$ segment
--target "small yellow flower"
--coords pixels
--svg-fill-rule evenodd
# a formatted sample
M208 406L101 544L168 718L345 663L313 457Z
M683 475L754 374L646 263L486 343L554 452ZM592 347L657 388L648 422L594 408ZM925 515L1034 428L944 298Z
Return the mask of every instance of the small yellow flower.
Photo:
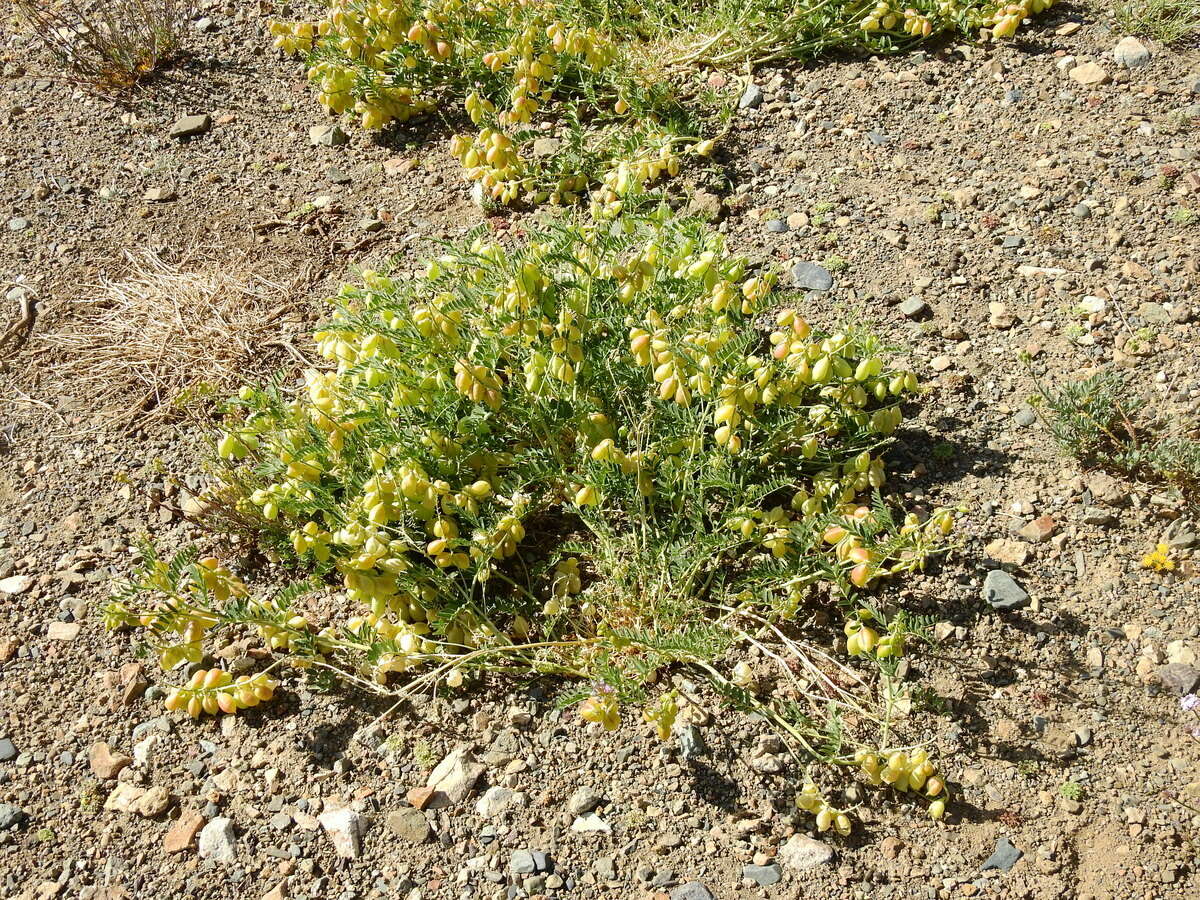
M1143 556L1141 564L1144 568L1159 572L1173 571L1176 567L1169 544L1160 542L1153 551Z

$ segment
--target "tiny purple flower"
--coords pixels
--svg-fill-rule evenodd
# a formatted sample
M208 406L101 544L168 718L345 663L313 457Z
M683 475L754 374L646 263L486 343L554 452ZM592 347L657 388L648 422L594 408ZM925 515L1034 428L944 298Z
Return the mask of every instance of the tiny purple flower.
M1200 707L1200 698L1195 694L1188 694L1181 698L1180 703L1181 709L1185 711L1191 711Z

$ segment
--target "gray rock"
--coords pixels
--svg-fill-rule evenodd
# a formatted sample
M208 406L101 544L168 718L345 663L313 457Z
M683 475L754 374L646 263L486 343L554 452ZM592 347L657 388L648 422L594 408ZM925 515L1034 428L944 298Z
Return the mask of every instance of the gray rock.
M390 831L402 840L412 844L422 844L428 841L432 836L432 831L425 815L422 811L411 807L406 807L391 812L387 817L386 824Z
M713 896L706 886L699 882L692 881L680 885L672 890L670 894L670 900L714 900Z
M810 262L799 262L792 268L791 273L794 284L797 288L816 291L828 291L833 285L833 279L831 273L821 266Z
M331 167L326 170L325 175L328 180L333 184L340 185L345 185L351 183L351 177L340 169L336 167Z
M6 762L14 759L17 754L15 747L12 741L7 739L0 739L0 762Z
M680 752L683 759L688 760L696 759L705 756L709 751L700 728L695 725L686 725L679 733Z
M14 805L6 803L0 803L0 832L15 828L27 821L28 817L26 811Z
M1009 610L1022 608L1028 604L1029 596L1009 574L997 569L988 572L983 585L982 597L993 609L1002 610Z
M197 845L199 857L203 859L212 859L218 862L233 862L237 857L236 838L231 819L224 817L217 817L208 822L199 833Z
M871 144L875 146L881 146L885 145L891 141L891 137L880 132L872 130L872 131L867 132L867 137Z
M898 308L900 313L907 318L916 320L928 317L931 311L927 303L921 299L913 297L901 303Z
M787 224L783 220L777 219L772 219L767 221L765 228L768 232L775 233L786 233L789 229Z
M804 870L830 864L833 858L833 852L831 848L822 842L801 834L792 835L778 853L778 859L783 865L795 870Z
M1002 871L1009 871L1023 855L1022 851L1015 847L1006 836L999 839L993 852L981 867L981 871L986 871L994 869Z
M323 124L314 126L309 129L309 135L310 143L315 146L341 146L347 144L349 139L346 133L337 124Z
M1117 520L1112 512L1102 507L1092 506L1088 506L1083 509L1081 516L1083 522L1087 524L1100 525L1111 525Z
M170 137L181 140L187 138L204 134L211 130L212 120L210 116L206 114L187 115L173 123L169 130Z
M131 736L134 742L153 732L164 734L170 734L172 727L169 717L164 716L159 716L141 723L135 726L132 731Z
M782 879L782 869L777 863L763 866L755 865L744 865L742 877L753 881L758 885L764 887L774 885Z
M1090 206L1084 203L1079 203L1072 210L1073 214L1076 218L1085 219L1091 218L1092 210Z
M1157 673L1160 682L1164 688L1179 696L1194 693L1200 685L1200 669L1184 663L1172 663L1160 668Z
M614 858L607 856L596 859L593 865L593 870L597 877L604 881L613 881L617 879L617 870Z
M751 82L746 88L739 100L738 107L743 110L754 109L760 106L764 98L763 92L759 86Z
M550 872L553 866L547 854L540 851L518 850L513 852L510 861L510 871L514 874L541 874Z
M1151 57L1151 53L1143 43L1134 37L1126 37L1117 43L1113 51L1113 57L1116 63L1128 69L1133 69L1149 64Z
M215 31L216 27L212 19L208 17L202 17L195 22L193 26L196 31L200 33L209 33Z
M1021 427L1028 427L1032 425L1036 422L1036 414L1030 407L1024 407L1015 414L1014 419L1015 424Z
M10 231L18 232L27 229L29 226L29 220L23 217L13 217L7 221L7 226Z

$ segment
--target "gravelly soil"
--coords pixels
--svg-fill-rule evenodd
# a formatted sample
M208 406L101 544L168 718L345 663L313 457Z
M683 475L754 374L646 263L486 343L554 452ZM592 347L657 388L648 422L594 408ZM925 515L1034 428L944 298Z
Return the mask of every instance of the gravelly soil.
M713 705L706 757L687 761L631 723L612 735L585 731L574 714L555 712L548 687L492 684L464 699L438 699L384 721L375 750L351 738L386 707L374 698L289 691L268 708L226 722L173 720L138 683L130 639L103 632L92 612L142 532L169 547L195 538L172 492L202 471L195 439L162 417L128 432L91 428L105 412L46 374L56 357L40 335L69 327L90 282L121 272L123 250L151 245L169 256L239 257L271 274L310 268L314 300L358 266L398 254L404 268L433 244L483 221L442 142L414 132L379 142L350 128L346 147L311 146L308 127L324 122L295 65L265 53L259 14L213 7L214 32L195 36L198 58L129 108L102 102L40 77L22 37L7 37L0 156L0 194L8 204L0 278L37 289L44 308L33 335L0 375L0 578L30 575L29 588L0 598L0 894L21 897L493 897L517 888L561 897L693 897L677 885L699 881L715 896L1187 898L1200 894L1199 817L1170 795L1198 804L1200 747L1159 667L1195 664L1200 645L1194 510L1170 490L1090 473L1057 451L1028 404L1037 377L1052 385L1102 367L1129 371L1149 408L1194 428L1199 407L1200 221L1179 210L1200 210L1200 52L1154 47L1149 65L1127 72L1111 59L1116 36L1095 4L1057 10L1013 45L948 47L914 56L758 73L766 102L740 115L724 151L722 176L681 186L680 203L712 215L737 251L780 264L815 261L834 271L834 289L802 298L812 320L868 319L902 349L933 388L890 461L912 504L962 503L961 547L935 569L902 585L897 599L938 618L944 644L912 663L938 713L929 734L956 797L944 824L899 806L867 803L858 832L812 869L786 865L774 887L743 882L743 865L769 862L793 834L811 828L790 809L798 772L763 776L749 765L762 727ZM486 769L474 795L421 821L400 811L437 761L457 746L472 746ZM368 821L358 858L341 860L315 816L347 805ZM980 598L984 573L1004 565L1033 598L1023 610L996 614ZM237 843L232 861L200 860L186 828L215 817L228 817ZM105 808L118 786L166 789L167 809L149 817ZM611 833L578 833L571 799L587 787ZM139 759L108 780L88 761L98 741ZM1167 534L1180 566L1167 575L1141 569L1140 558ZM1060 62L1067 55L1100 63L1112 80L1082 87ZM190 112L212 115L212 131L181 142L168 136L170 124ZM549 852L553 872L510 874L514 850ZM507 809L485 817L475 803L489 784L516 792ZM1009 870L981 869L1002 837L1024 854ZM156 188L174 199L144 200Z

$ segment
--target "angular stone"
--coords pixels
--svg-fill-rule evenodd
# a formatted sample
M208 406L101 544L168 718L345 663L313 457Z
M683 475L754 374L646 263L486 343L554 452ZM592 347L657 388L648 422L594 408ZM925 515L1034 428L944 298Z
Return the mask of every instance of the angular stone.
M1025 565L1031 556L1031 551L1025 543L1005 538L998 538L988 543L985 548L985 555L989 559L1002 564L1018 567Z
M999 839L993 852L981 867L981 871L986 871L994 869L1002 871L1009 871L1023 855L1022 851L1015 847L1006 836Z
M211 117L205 114L183 116L170 127L169 134L171 138L180 139L201 135L209 131L212 125Z
M1178 696L1194 693L1200 685L1200 669L1188 664L1175 662L1162 667L1157 672L1157 677L1163 687Z
M1018 532L1021 538L1032 543L1043 543L1051 538L1057 531L1057 525L1052 517L1048 515L1043 515L1026 524Z
M484 766L475 760L468 746L460 746L445 757L432 772L427 781L427 786L437 792L428 806L432 808L440 808L461 803L473 790L477 781L484 771Z
M347 859L357 859L361 854L361 837L364 830L364 822L357 812L348 808L324 811L317 818L332 843L337 856Z
M1070 78L1084 86L1096 86L1108 83L1111 79L1108 73L1099 65L1095 63L1085 63L1074 67L1068 73Z
M559 150L561 146L561 141L553 137L540 137L535 140L533 144L532 151L533 156L538 157L550 157L556 154Z
M20 826L28 820L28 813L24 810L12 804L0 802L0 833Z
M497 785L488 788L476 803L476 811L483 819L491 819L500 817L512 806L524 803L524 795L502 786Z
M1029 596L1017 583L1011 576L1001 570L990 570L985 577L982 593L982 597L993 609L1002 610L1009 610L1021 608L1027 605L1029 601Z
M402 808L389 813L386 822L387 826L392 833L402 840L412 844L422 844L428 841L433 834L425 815L421 810L414 808Z
M148 202L154 202L163 203L173 201L177 199L177 195L175 191L169 188L163 187L156 187L147 190L143 195L143 199Z
M105 801L104 808L109 811L134 813L146 818L153 818L166 810L170 803L170 796L165 787L155 786L147 790L128 783L117 784L117 786Z
M341 146L347 144L349 139L346 133L337 124L323 124L314 126L309 129L309 142L315 146Z
M430 787L418 787L409 790L406 794L406 800L415 808L419 810L423 810L429 807L437 792L436 790Z
M121 770L132 764L134 760L128 755L113 752L106 742L98 742L89 749L89 765L93 773L99 778L105 780L115 779Z
M833 856L833 850L827 845L822 842L801 834L797 834L790 837L778 853L778 859L783 865L795 870L805 870L832 863Z
M218 817L211 820L200 830L197 845L200 858L211 859L217 862L231 862L235 860L237 855L236 838L231 819L224 817Z
M808 262L799 262L792 268L791 273L795 287L806 290L819 291L829 291L833 285L833 278L829 271L816 263Z
M196 811L184 812L171 826L164 837L163 848L166 853L177 853L191 848L200 830L204 827L205 819L203 815Z
M745 89L739 100L738 107L743 110L750 109L755 109L760 106L764 98L763 92L758 85L751 83Z
M1086 487L1091 493L1095 501L1107 506L1123 506L1128 500L1128 492L1119 480L1104 472L1097 472L1087 476Z
M706 886L699 882L692 881L680 885L672 890L669 896L671 900L714 900L713 896Z
M910 298L900 304L898 308L900 313L906 318L916 320L927 318L931 312L929 305L924 301L918 298Z

